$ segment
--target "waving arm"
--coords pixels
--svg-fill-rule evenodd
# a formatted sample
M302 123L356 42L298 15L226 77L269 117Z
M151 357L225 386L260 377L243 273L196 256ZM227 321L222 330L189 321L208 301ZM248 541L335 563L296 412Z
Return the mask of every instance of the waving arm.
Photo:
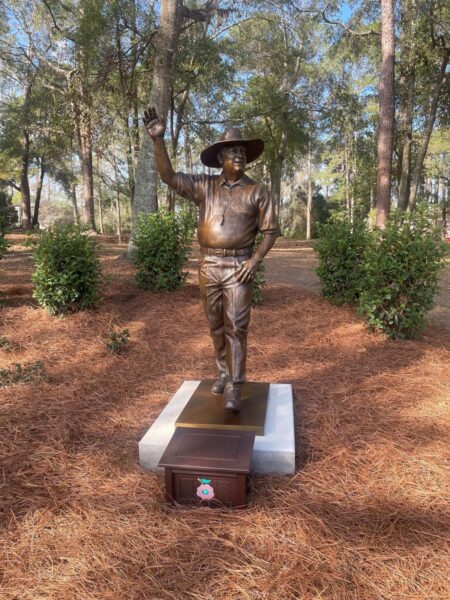
M146 130L153 142L157 169L162 180L170 187L174 187L176 183L175 173L168 155L164 140L165 124L159 117L154 107L148 107L144 113L143 122Z

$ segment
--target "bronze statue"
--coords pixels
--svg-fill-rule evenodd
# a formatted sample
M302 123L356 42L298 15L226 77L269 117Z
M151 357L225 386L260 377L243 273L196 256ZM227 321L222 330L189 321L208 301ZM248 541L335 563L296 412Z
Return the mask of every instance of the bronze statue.
M198 239L202 256L199 266L199 279L202 300L209 324L219 375L211 389L214 394L224 394L224 409L237 413L240 409L241 385L245 382L246 372L247 337L252 297L253 278L261 261L272 247L276 238L280 234L270 193L266 187L257 183L244 174L246 165L256 159L265 149L262 139L243 139L238 128L233 127L227 128L220 141L203 150L200 161L208 167L223 168L220 175L187 174L174 172L164 142L165 125L159 118L154 108L150 106L144 114L144 124L149 135L153 139L157 168L162 180L181 196L196 203L199 208ZM263 238L257 249L253 251L257 231L263 232Z

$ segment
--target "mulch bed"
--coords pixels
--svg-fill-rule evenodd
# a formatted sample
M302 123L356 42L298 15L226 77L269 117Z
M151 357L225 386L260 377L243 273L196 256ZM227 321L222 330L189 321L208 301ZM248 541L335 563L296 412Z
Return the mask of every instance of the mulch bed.
M292 477L254 476L250 508L244 511L175 509L164 502L163 478L138 467L137 442L184 380L214 377L211 346L194 279L180 291L169 294L144 293L134 286L131 266L110 243L103 251L103 265L109 276L100 309L56 318L34 305L31 296L29 260L17 252L1 262L0 288L4 293L0 316L1 334L18 345L12 350L0 349L0 369L41 360L48 380L37 383L17 384L0 389L0 597L4 600L40 599L150 600L211 599L444 600L450 596L446 547L448 540L448 407L450 395L450 332L429 327L417 342L390 341L368 331L352 310L335 308L316 295L288 285L269 286L264 304L253 311L249 348L248 377L252 380L293 383L295 396L298 457L296 474ZM130 329L130 345L122 355L110 355L104 343L110 325Z

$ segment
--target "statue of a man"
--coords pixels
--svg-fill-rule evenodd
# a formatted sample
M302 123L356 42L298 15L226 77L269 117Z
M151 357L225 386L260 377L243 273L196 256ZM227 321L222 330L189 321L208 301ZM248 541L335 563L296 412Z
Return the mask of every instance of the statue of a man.
M199 207L198 239L202 256L199 265L199 280L202 300L209 324L219 375L212 387L212 393L224 395L224 409L237 413L240 409L241 387L246 378L247 337L252 299L253 278L261 261L271 248L280 233L270 193L266 187L257 183L244 174L246 165L256 159L265 149L262 139L243 139L238 128L232 127L227 129L220 140L202 151L201 160L205 166L223 169L220 175L187 174L174 172L164 142L165 125L159 118L154 108L150 107L144 114L144 125L154 144L157 168L162 180L182 197L194 202ZM264 235L257 249L253 251L255 239L259 230Z

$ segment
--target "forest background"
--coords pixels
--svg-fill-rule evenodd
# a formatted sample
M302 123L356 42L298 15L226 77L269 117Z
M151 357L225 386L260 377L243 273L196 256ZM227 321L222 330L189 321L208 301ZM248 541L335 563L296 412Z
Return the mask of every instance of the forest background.
M0 186L4 200L19 206L17 210L23 228L73 220L103 233L128 234L138 212L152 212L159 206L174 210L184 202L157 183L150 140L142 133L141 114L150 101L167 120L166 138L176 170L204 172L198 157L204 146L218 139L225 125L241 125L246 135L264 138L267 151L250 169L248 174L270 186L285 236L314 237L316 225L337 209L352 215L357 207L376 217L381 227L391 206L412 210L418 201L436 205L445 231L449 181L449 5L443 0L361 1L351 2L304 0L237 2L201 2L121 0L8 0L0 4Z

